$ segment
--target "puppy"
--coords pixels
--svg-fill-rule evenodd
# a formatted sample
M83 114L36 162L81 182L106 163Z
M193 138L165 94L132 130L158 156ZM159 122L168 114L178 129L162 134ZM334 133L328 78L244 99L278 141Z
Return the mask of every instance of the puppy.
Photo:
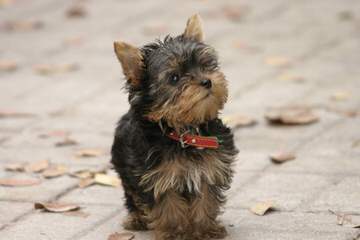
M188 21L184 33L175 37L166 36L163 42L159 40L139 48L123 42L114 42L115 53L121 64L126 80L126 88L129 94L130 109L120 120L116 129L112 151L112 162L121 179L125 194L125 204L129 214L124 223L125 228L131 230L155 230L155 240L198 239L222 238L226 236L226 229L216 220L225 201L224 191L229 189L233 174L232 164L238 151L234 145L233 135L217 116L223 107L228 97L227 83L218 63L218 59L215 50L204 42L204 36L199 15L194 15Z

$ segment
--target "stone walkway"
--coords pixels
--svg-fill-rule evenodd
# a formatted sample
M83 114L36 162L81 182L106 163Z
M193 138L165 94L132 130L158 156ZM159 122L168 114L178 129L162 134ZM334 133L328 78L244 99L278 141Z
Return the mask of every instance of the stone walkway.
M117 120L128 108L127 97L121 89L123 83L120 66L113 53L112 42L120 39L140 45L169 33L174 35L182 32L187 18L198 11L204 19L207 41L217 49L230 86L230 99L222 114L242 114L258 120L257 126L235 129L236 144L241 151L236 166L236 174L224 213L221 217L229 232L228 240L289 240L360 240L360 229L351 227L360 223L360 28L360 0L332 0L322 1L300 0L246 0L240 1L191 0L180 1L112 0L104 1L86 0L77 2L66 0L14 0L0 2L0 101L0 178L38 177L40 175L5 171L5 166L10 163L27 162L49 159L53 164L65 164L72 172L79 169L99 169L107 166L114 128ZM84 188L77 187L78 179L65 175L54 179L42 179L42 184L26 187L0 187L0 239L13 240L95 240L106 239L113 232L122 232L120 222L126 213L122 205L122 189L97 185ZM304 126L270 126L263 117L268 107L278 107L287 105L307 105L321 118L319 122ZM88 216L78 216L43 212L34 209L33 203L55 201L79 204ZM295 152L296 159L277 166L269 160L269 154L282 149ZM262 216L253 215L249 210L255 203L273 200L277 210ZM85 148L103 149L105 154L91 158L76 158L74 153ZM54 147L55 142L61 140L64 130L80 144L66 147ZM337 224L337 217L328 210L350 215L353 223ZM17 64L16 70L6 72L4 64L11 60ZM150 239L151 233L136 233L136 239ZM49 138L38 137L51 133ZM26 117L19 113L30 113Z

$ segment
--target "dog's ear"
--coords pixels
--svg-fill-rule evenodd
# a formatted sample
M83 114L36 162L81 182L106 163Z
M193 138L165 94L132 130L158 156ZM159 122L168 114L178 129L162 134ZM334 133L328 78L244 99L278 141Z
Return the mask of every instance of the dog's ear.
M187 23L186 28L183 35L188 38L194 39L201 42L204 41L204 35L203 31L202 22L201 18L199 14L195 14L188 19Z
M114 42L114 49L117 56L122 66L124 75L125 75L128 83L131 87L136 88L140 87L144 69L143 68L143 60L141 52L138 48L126 43L122 42Z

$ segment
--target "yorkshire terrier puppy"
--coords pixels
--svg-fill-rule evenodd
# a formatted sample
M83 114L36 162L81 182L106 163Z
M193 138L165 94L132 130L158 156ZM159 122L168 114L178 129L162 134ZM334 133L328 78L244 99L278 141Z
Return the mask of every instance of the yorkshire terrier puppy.
M233 174L232 165L237 152L230 129L223 124L217 116L227 100L228 92L224 74L220 71L215 50L204 42L201 20L197 14L188 20L184 33L176 37L167 36L163 41L159 40L139 48L123 42L114 42L115 53L120 62L127 81L126 88L129 93L130 110L119 120L112 148L112 162L121 179L125 194L126 206L129 212L123 227L130 230L155 230L155 240L184 240L222 238L226 237L226 229L216 220L225 201L224 191L229 189Z

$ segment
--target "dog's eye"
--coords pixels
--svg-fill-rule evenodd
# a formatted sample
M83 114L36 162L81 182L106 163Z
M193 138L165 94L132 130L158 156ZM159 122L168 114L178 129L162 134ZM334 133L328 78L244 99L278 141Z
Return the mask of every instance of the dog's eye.
M169 79L171 84L176 84L179 80L180 79L178 74L173 74L169 77L171 78Z

